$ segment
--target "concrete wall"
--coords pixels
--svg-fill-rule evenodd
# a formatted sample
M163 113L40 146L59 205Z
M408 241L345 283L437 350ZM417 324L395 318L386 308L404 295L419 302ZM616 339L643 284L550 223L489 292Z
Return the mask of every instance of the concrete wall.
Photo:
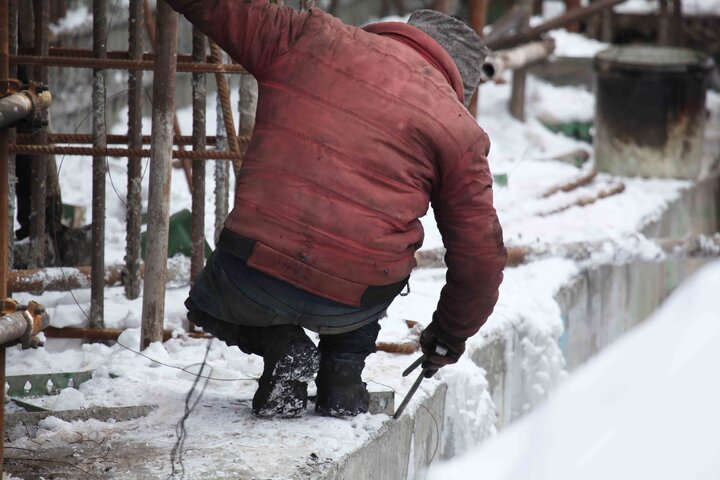
M398 420L388 421L374 438L338 462L330 465L302 466L293 478L302 479L392 480L419 479L424 478L427 466L440 455L447 389L446 385L440 385L433 394L423 399L414 413L402 415Z

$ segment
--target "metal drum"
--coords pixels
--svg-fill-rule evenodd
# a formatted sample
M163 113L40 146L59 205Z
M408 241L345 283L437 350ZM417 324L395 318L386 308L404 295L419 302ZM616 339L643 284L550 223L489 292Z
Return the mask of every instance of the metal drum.
M609 49L599 53L594 60L596 100L595 134L594 143L596 167L600 171L626 176L694 179L700 174L705 120L705 97L713 62L710 57L700 52L683 48L644 46L624 46Z

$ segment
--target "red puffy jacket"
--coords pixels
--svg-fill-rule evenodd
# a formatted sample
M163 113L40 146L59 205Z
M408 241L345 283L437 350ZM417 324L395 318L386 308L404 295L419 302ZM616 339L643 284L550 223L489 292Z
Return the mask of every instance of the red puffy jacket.
M463 92L461 77L449 54L426 33L403 23L380 23L357 29L317 9L300 13L288 7L281 8L264 0L169 0L170 4L221 46L234 59L254 75L260 84L256 124L239 177L235 206L224 226L233 232L256 241L247 264L317 295L356 306L369 286L392 285L405 279L416 264L413 253L421 246L424 234L419 218L426 213L430 200L446 247L447 279L436 312L437 321L448 334L464 339L474 334L488 317L496 303L506 257L500 228L492 201L492 180L487 161L490 140L462 104Z

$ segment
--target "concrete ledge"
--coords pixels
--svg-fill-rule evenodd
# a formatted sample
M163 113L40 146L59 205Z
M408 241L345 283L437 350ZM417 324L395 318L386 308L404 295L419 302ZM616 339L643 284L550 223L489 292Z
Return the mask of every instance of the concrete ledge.
M445 413L445 399L448 387L440 384L433 394L421 400L418 406L410 415L405 414L396 421L388 421L372 440L332 465L325 465L302 467L294 478L300 479L315 478L320 479L387 480L424 478L425 470L433 460L439 458Z

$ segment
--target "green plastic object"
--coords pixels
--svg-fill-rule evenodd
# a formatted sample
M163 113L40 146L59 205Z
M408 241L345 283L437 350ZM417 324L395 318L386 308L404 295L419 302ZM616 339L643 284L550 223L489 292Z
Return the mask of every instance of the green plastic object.
M191 257L191 247L192 215L189 210L184 209L170 216L169 223L168 248L168 259L178 254ZM146 256L146 245L147 233L143 232L141 240L141 258L144 260ZM205 253L206 259L212 252L212 250L207 242L205 242Z
M557 133L561 133L569 137L590 143L592 143L592 137L591 132L593 125L592 121L577 121L573 122L568 122L553 124L547 123L543 123L544 126L553 132Z
M507 187L508 183L508 176L505 172L501 174L493 174L493 182L495 186L500 187Z

